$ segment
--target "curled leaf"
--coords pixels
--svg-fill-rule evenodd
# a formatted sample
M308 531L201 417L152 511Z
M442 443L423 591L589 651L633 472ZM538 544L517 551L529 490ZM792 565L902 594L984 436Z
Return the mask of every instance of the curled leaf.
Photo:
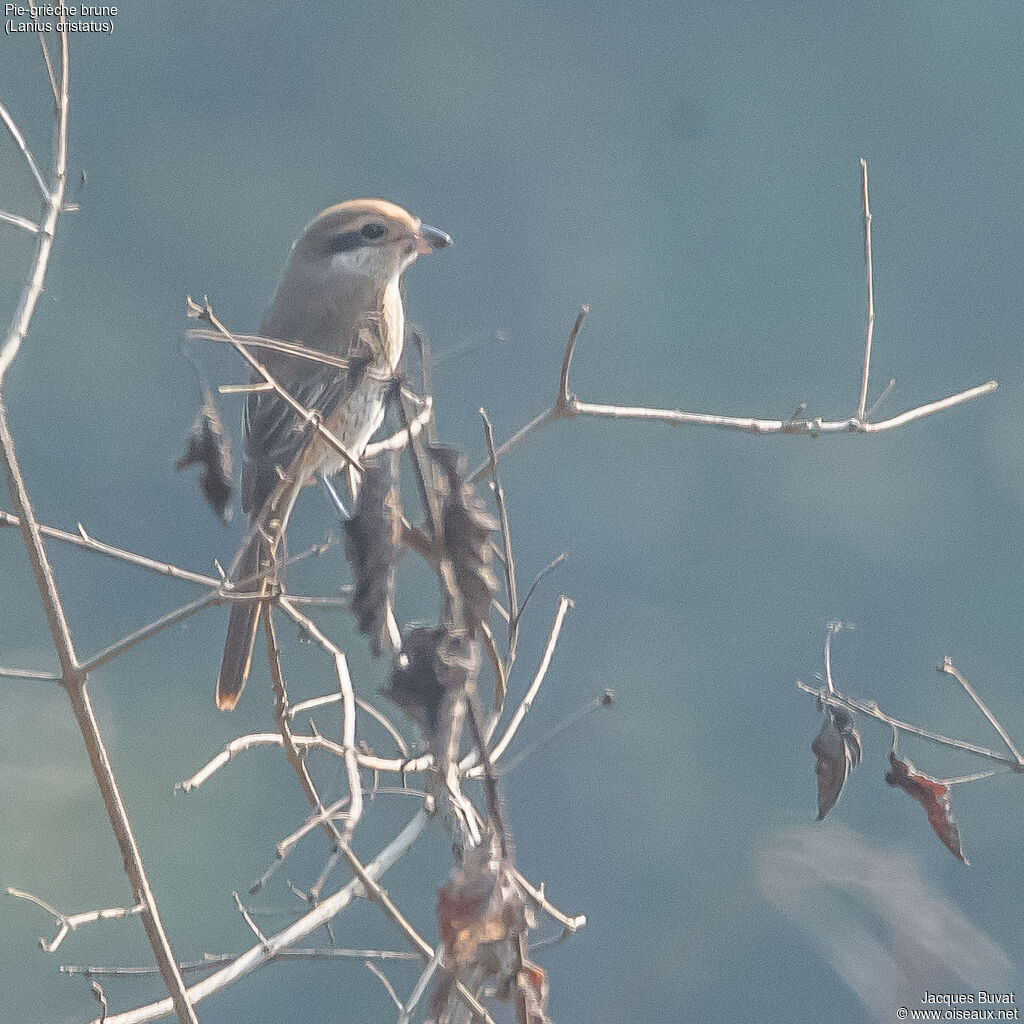
M226 522L230 517L227 507L232 495L232 463L229 439L209 390L204 389L204 401L186 441L184 453L174 467L180 470L196 465L200 465L199 484L203 497L222 521Z
M958 829L952 815L948 784L919 771L908 761L897 757L895 753L890 753L889 757L891 768L885 775L885 781L890 785L902 789L918 801L925 810L930 824L934 832L952 854L967 866L969 862L963 854Z
M447 487L441 510L441 528L444 551L451 563L457 587L462 597L463 618L470 636L474 636L480 625L489 615L492 599L497 583L491 568L491 533L498 528L498 524L472 486L464 480L459 456L453 449L435 445L430 451L432 458L444 473Z
M825 708L825 719L818 734L812 742L811 749L817 758L815 767L818 789L818 821L822 820L838 800L850 772L860 762L862 754L861 739L850 714L841 708Z
M353 572L354 590L351 605L361 632L369 636L374 657L379 657L382 651L386 620L389 583L397 555L396 531L397 519L392 501L387 471L381 466L367 464L361 477L359 502L355 515L344 522L345 554Z
M466 852L462 864L454 869L450 880L438 893L437 909L440 933L445 948L445 965L433 998L433 1010L437 1015L443 1012L451 986L460 979L486 980L501 1000L516 999L518 1014L525 1024L542 1024L546 1007L546 975L522 956L527 930L533 923L533 917L522 896L511 859L502 855L494 836L486 836L480 845Z
M468 638L451 635L444 627L420 627L409 632L395 658L387 686L381 691L413 720L427 738L437 736L443 724L448 697L460 694L476 654Z

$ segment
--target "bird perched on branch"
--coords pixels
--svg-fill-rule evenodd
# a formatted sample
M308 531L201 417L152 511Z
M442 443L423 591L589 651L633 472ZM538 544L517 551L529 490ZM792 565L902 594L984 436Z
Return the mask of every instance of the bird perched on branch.
M255 354L280 387L316 418L312 422L267 387L249 392L245 409L242 506L249 518L249 530L237 563L238 590L265 597L275 570L278 548L300 488L320 478L343 504L330 482L333 474L347 468L353 499L358 475L353 465L383 421L385 394L402 354L406 320L400 286L402 274L420 256L451 245L450 236L421 222L399 206L380 199L357 199L328 208L309 223L294 245L275 299L260 327L260 336L296 345L331 358L331 364L274 348L259 348ZM233 601L216 694L217 707L224 710L234 709L249 674L263 604L261 600ZM315 426L317 419L340 444L345 455ZM252 384L265 385L263 377L254 370Z

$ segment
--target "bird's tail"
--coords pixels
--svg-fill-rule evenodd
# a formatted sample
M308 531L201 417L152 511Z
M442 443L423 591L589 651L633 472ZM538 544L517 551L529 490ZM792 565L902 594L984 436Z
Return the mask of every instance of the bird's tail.
M232 601L227 635L216 692L216 705L221 710L232 710L236 705L250 673L254 645L263 605L260 601ZM238 577L244 592L266 593L268 587L266 576L260 573L266 554L267 543L261 532L257 529L246 545L239 562Z

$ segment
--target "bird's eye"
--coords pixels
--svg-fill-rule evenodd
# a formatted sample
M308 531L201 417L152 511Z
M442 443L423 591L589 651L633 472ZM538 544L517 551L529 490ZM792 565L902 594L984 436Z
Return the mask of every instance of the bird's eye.
M360 230L363 237L369 240L374 240L380 238L386 234L387 229L383 224L377 223L368 223Z

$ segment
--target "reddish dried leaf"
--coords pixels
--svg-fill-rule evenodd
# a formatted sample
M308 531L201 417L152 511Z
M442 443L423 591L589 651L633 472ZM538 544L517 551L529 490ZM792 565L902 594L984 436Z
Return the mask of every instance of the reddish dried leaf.
M519 996L516 1003L517 1024L551 1024L546 1014L549 991L549 987L546 972L536 964L528 960L524 960L518 979Z
M952 814L948 785L918 770L908 761L898 758L893 752L889 756L891 770L885 774L885 780L888 784L902 789L918 801L926 811L930 825L938 837L954 856L966 865L970 863L963 854L958 830Z
M818 784L818 821L822 820L838 800L850 772L861 760L861 738L853 723L852 717L846 711L836 708L828 708L821 729L810 746L817 759L815 767Z
M504 892L500 883L503 872L500 858L485 843L466 854L462 865L455 869L451 880L438 893L437 910L441 937L445 945L447 955L456 965L467 965L474 960L480 945L501 941L509 936L509 928L504 915Z
M439 975L432 1001L433 1013L441 1015L456 980L487 981L498 999L506 1000L516 996L529 1024L543 1024L546 1001L543 973L523 978L525 937L534 920L520 892L511 860L502 856L492 836L485 836L481 845L465 853L462 864L454 869L450 880L438 893L437 909L440 932L445 951L445 965Z

